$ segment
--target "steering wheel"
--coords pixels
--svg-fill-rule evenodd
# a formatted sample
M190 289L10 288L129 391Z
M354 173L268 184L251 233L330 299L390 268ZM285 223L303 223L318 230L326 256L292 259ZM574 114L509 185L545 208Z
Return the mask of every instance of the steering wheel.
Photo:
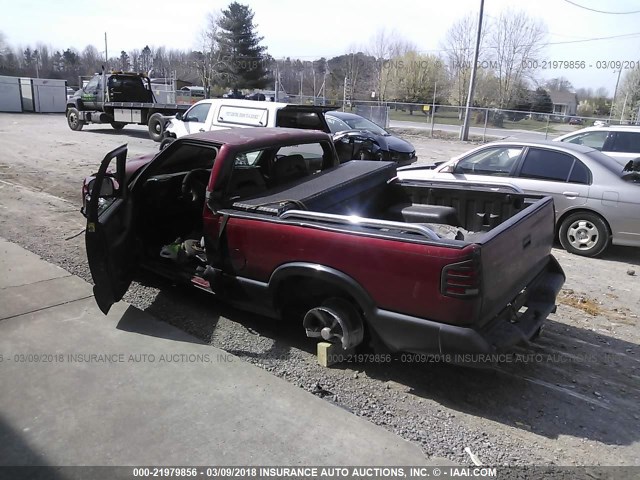
M195 169L186 174L182 181L181 188L182 193L187 196L191 196L191 202L197 205L203 203L205 198L206 190L210 174L210 171L206 169L201 168L199 169Z

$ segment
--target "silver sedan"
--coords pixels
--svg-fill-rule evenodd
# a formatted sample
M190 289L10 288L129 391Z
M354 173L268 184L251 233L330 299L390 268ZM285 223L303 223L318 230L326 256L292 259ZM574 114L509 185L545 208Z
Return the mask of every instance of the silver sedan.
M638 165L624 167L611 158L592 148L576 144L541 141L501 141L484 145L451 160L432 167L419 165L400 169L397 175L403 180L424 180L433 178L493 183L502 182L516 185L527 193L553 196L555 205L558 236L562 245L567 251L580 255L593 257L602 253L610 244L640 247L640 173Z

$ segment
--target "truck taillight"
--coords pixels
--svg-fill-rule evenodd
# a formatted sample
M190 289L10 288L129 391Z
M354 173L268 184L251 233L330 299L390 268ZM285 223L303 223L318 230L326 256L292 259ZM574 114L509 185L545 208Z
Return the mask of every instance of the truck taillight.
M443 268L441 278L441 293L447 296L463 298L467 298L479 296L481 287L480 262L479 256L472 259L447 265Z

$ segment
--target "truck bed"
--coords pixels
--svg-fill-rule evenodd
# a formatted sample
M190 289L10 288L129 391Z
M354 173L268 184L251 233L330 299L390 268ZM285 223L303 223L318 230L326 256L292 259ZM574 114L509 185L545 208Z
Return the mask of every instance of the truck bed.
M339 251L344 263L333 265L329 251L319 255L322 263L338 269L368 286L379 309L371 314L377 330L388 338L397 336L393 349L423 352L424 340L417 332L434 331L432 337L452 351L489 351L502 345L509 345L531 338L554 307L554 299L565 277L550 253L555 238L553 198L527 195L507 186L503 188L475 187L442 182L400 182L383 162L357 162L344 164L315 178L304 179L277 192L236 202L228 214L245 219L256 236L277 231L284 235L271 241L279 245L296 245L300 238L322 237ZM387 269L381 276L386 277L393 270L398 286L390 296L381 279L358 276L361 262L385 263ZM399 336L387 328L399 324L406 335ZM453 236L444 234L441 227L457 232ZM303 254L297 261L317 260ZM313 250L310 243L304 243L306 252ZM361 251L351 249L352 244L361 245ZM426 350L441 348L435 343ZM304 234L310 229L316 230L316 234ZM491 335L478 334L486 329ZM402 262L393 266L393 259Z

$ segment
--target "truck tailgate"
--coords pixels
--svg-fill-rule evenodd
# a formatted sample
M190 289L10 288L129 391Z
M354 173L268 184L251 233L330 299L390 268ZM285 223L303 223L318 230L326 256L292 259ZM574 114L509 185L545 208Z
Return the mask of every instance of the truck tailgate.
M551 259L550 253L555 237L555 217L552 197L545 197L493 229L477 242L481 247L482 304L479 324L485 324L501 312L544 268Z

